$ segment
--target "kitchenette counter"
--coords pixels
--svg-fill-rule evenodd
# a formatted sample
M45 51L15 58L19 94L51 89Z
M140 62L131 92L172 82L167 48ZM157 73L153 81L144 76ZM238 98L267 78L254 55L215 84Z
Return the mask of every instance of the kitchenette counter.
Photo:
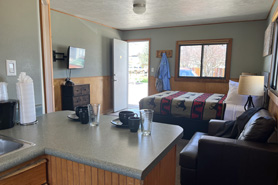
M38 124L29 126L20 126L18 125L13 128L4 130L0 130L0 134L14 138L23 140L35 143L35 146L20 151L16 151L0 157L0 172L41 155L46 154L62 158L116 173L138 179L143 179L176 144L178 140L182 137L182 127L158 123L153 123L153 127L151 136L142 136L140 131L137 133L130 132L129 129L119 128L110 123L111 120L117 118L116 116L110 116L102 115L100 118L100 126L93 127L88 124L83 125L80 122L68 119L67 115L72 114L72 111L62 111L44 115L38 118Z

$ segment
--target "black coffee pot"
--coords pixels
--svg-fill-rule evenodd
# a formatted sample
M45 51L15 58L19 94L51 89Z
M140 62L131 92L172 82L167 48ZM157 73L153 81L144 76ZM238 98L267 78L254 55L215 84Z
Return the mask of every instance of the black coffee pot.
M0 101L0 130L5 129L11 128L14 127L16 118L16 105L18 104L18 100L8 99L10 100L6 100Z
M92 122L92 116L91 118L92 112L92 108L91 104L89 104L85 106L79 106L75 108L76 115L78 116L80 121L81 121L82 124L87 124L91 122Z

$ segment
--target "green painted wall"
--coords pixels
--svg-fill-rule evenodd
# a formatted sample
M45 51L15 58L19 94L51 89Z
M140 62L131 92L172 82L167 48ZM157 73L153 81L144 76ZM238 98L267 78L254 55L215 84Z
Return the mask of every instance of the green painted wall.
M42 102L42 94L41 55L40 32L39 11L39 7L38 0L26 0L22 1L16 0L1 0L0 3L0 64L0 81L4 81L8 83L8 90L9 98L13 99L17 98L16 91L16 85L18 76L21 72L25 72L34 79L35 98L35 102L37 106L41 106ZM6 76L6 59L16 60L17 68L17 76L11 77Z
M260 74L263 66L263 60L262 55L263 47L264 33L266 21L258 21L254 22L231 23L223 24L218 24L198 26L182 27L173 28L153 29L149 30L127 31L123 31L123 40L132 39L151 38L151 67L156 69L161 59L156 58L156 50L173 50L173 57L169 59L171 74L174 77L175 57L176 45L176 41L183 40L197 40L206 39L229 38L233 38L232 56L231 67L231 78L238 78L241 72L254 72ZM154 77L154 72L150 74Z
M68 46L73 46L87 49L86 50L85 67L84 69L76 69L72 70L72 77L104 76L111 75L112 45L113 38L121 39L122 35L121 31L109 28L87 21L80 19L54 11L51 11L52 41L53 50L67 54L67 50ZM66 78L66 61L58 61L54 63L54 78Z

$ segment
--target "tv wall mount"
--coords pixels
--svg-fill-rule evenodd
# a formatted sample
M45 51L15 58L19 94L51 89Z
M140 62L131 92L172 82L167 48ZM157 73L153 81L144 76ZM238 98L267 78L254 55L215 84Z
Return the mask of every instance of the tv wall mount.
M65 54L60 52L55 52L57 51L53 50L53 62L57 62L55 61L60 60L65 61L63 60L67 59L67 55L66 57Z

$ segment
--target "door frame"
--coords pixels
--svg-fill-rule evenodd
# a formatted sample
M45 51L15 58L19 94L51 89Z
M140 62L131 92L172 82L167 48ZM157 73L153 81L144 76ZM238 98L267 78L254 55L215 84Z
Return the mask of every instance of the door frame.
M134 39L124 40L127 42L136 42L145 41L149 41L149 50L148 65L148 97L150 94L150 71L151 73L150 64L151 48L151 38L145 38L141 39Z
M50 0L39 0L40 17L41 39L42 62L43 70L43 76L44 98L44 107L45 113L48 113L55 112L54 90L53 71L52 45L51 26L50 5Z

